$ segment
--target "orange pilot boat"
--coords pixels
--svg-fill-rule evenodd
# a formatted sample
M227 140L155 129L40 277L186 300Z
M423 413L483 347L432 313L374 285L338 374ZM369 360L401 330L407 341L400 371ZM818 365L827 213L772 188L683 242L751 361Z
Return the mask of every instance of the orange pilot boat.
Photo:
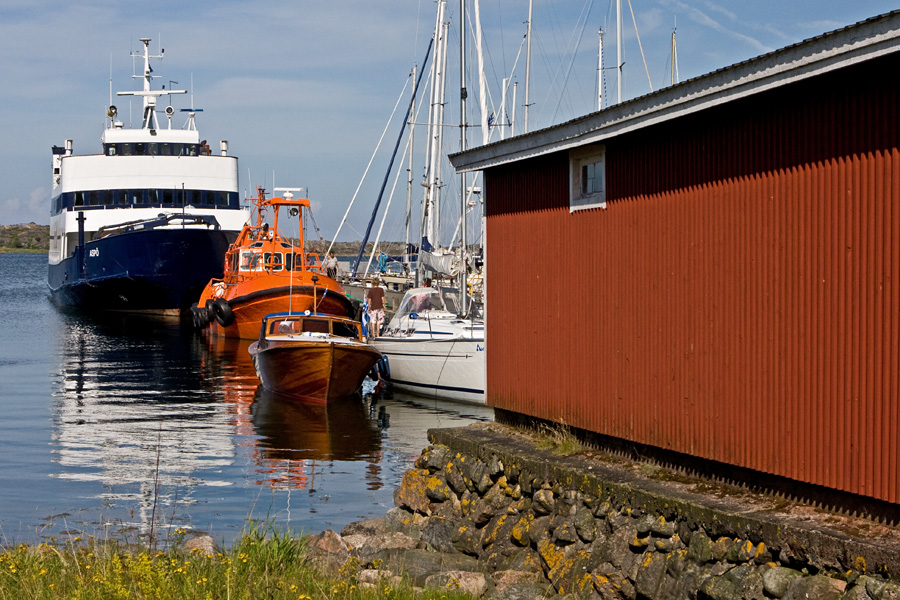
M253 199L256 218L245 225L226 253L223 279L211 279L204 289L198 302L191 308L194 326L201 329L208 328L212 334L233 338L258 339L262 319L268 314L280 312L310 312L341 316L354 316L355 307L339 282L326 276L318 255L304 251L302 217L302 209L309 206L309 199L294 198L292 192L297 188L275 188L283 193L283 197L267 198L264 188L258 188L258 197ZM282 210L300 219L298 244L282 235L279 225L279 215ZM267 218L272 221L271 230Z
M363 340L361 322L346 318L320 314L276 313L264 317L258 339L248 348L261 383L269 391L315 403L331 403L356 393L367 375L382 356L381 352Z

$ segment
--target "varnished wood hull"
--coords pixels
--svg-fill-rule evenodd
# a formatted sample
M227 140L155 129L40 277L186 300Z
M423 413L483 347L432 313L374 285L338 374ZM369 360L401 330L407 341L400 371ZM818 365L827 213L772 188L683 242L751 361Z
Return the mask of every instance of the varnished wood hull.
M310 402L325 403L346 397L357 392L366 376L382 355L378 350L362 342L349 340L297 340L275 341L269 340L266 348L260 350L257 344L252 344L249 350L263 386L268 390Z

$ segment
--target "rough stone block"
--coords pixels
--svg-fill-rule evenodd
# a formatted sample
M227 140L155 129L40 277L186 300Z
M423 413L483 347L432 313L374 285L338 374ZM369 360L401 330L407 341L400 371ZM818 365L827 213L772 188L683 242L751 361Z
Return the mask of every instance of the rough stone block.
M575 512L573 520L573 524L578 537L586 543L591 543L597 537L597 528L596 521L591 511L585 506L579 506Z
M188 553L198 552L210 556L216 556L219 552L219 547L215 540L210 535L199 535L190 538L185 541L182 547L182 551Z
M482 547L481 540L481 532L472 520L467 520L462 522L457 526L452 538L452 542L455 549L464 554L472 556L477 556Z
M712 546L712 542L709 537L701 533L695 533L691 538L688 548L688 559L700 564L711 562L713 559Z
M395 506L408 509L421 514L430 514L429 504L430 503L426 493L426 488L429 477L428 471L424 469L414 469L406 472L400 485L394 493L394 500Z
M431 548L438 552L453 553L458 552L453 545L453 537L456 531L455 523L449 519L440 517L431 517L428 522L422 530L421 539L424 542Z
M341 532L341 537L346 537L352 535L364 535L368 536L386 532L384 516L350 523L343 528Z
M555 499L551 490L547 489L541 489L534 493L533 498L532 508L536 514L543 515L547 515L554 511L555 505Z
M443 476L443 474L438 474L436 475L432 475L426 479L425 486L425 493L427 498L432 501L439 503L447 501L451 496L452 493Z
M640 567L637 572L637 576L634 582L635 588L638 594L648 598L656 598L657 591L666 573L666 556L655 552L647 552L642 557Z
M801 577L801 573L795 570L784 567L774 567L763 572L763 580L765 592L774 598L783 598L792 581Z
M483 573L466 571L448 571L428 576L425 580L425 587L445 589L451 591L461 591L480 598L488 589L487 579Z
M816 576L796 578L790 583L786 592L783 597L784 600L805 600L809 599L824 600L840 600L846 586L845 582L834 579L821 575Z

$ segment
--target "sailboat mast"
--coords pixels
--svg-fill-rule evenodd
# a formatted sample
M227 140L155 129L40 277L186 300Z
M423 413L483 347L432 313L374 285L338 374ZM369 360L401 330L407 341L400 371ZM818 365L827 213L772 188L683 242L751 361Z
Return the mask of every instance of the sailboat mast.
M465 0L460 0L460 111L461 151L465 151L467 147L466 133L467 129L467 118L466 101L467 97L466 80L466 37ZM466 222L467 187L467 175L464 171L460 176L461 243L460 248L461 263L460 268L460 290L461 310L464 315L467 309L466 284L466 253L467 249ZM478 13L476 9L476 18Z
M671 60L672 64L671 71L671 84L674 85L678 83L677 62L676 35L676 32L673 28L671 39Z
M408 274L409 256L410 230L411 202L413 178L413 167L415 115L415 105L416 87L414 87L412 93L409 118L408 117L410 131L409 146L407 193L406 204L405 237L405 242L403 258L403 264L406 265L406 271ZM414 81L416 80L417 66L413 65L412 76Z
M529 122L528 118L530 105L529 100L530 75L531 57L531 34L532 26L533 0L529 0L529 12L526 36L527 36L526 59L525 89L524 96L524 133L527 133L529 129Z
M431 71L431 84L429 100L427 145L426 152L424 191L421 214L419 259L417 263L416 284L421 280L420 274L424 273L422 254L430 250L434 243L434 214L436 206L436 194L438 186L436 182L437 165L440 161L441 143L440 132L442 128L442 90L441 81L444 77L445 38L443 22L444 18L445 0L439 0L433 39L435 48Z
M432 157L434 168L432 199L431 226L434 246L439 247L441 242L440 238L441 208L443 157L444 114L447 85L446 77L448 60L448 52L449 22L443 22L442 27L442 35L443 43L442 48L441 67L439 79L439 96L435 106L437 115L435 142L436 150Z
M603 109L603 85L604 81L603 64L603 31L601 27L599 30L598 59L598 93L597 97L598 101L597 107L598 111Z
M622 25L622 11L621 0L617 0L616 4L617 10L616 18L617 22L617 103L621 103L622 99L624 83L623 56Z

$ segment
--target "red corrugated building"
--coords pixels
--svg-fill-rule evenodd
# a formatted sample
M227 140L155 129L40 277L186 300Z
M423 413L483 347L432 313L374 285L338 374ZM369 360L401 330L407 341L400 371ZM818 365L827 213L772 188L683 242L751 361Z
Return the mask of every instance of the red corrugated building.
M863 22L563 124L458 154L451 159L458 171L483 170L486 220L487 400L502 415L546 419L648 448L895 504L900 500L900 144L900 11Z

